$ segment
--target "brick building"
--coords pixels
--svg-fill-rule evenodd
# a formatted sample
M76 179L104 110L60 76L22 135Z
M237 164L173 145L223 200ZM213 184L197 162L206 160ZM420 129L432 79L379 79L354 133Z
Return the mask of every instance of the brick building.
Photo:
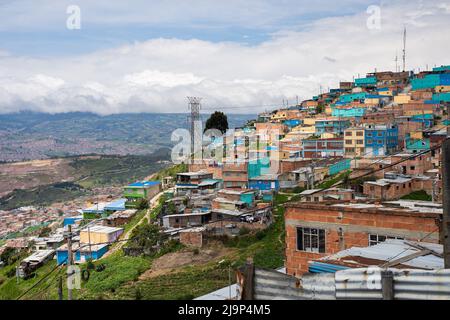
M393 201L381 203L355 203L330 201L321 203L292 203L286 204L285 220L286 232L286 269L288 274L299 276L308 271L308 262L315 259L344 250L351 247L364 247L381 242L388 238L397 238L416 241L420 239L426 242L439 243L439 222L442 217L442 205L417 201Z

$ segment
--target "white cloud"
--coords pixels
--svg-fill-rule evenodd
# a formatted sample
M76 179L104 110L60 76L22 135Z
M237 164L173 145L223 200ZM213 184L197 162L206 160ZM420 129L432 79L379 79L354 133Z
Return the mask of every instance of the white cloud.
M351 80L353 76L361 75L374 70L393 70L395 54L401 52L403 24L408 27L407 56L407 68L424 68L427 63L430 68L435 64L450 64L448 54L450 47L450 12L441 9L449 7L449 0L433 4L420 1L399 1L392 5L383 3L381 7L381 30L369 30L366 26L367 14L365 10L357 14L320 19L312 22L299 31L287 30L274 34L271 39L254 46L230 42L216 43L202 40L154 39L142 42L136 42L110 49L77 56L54 58L36 58L16 56L0 51L0 113L28 109L49 112L80 111L91 111L103 114L126 112L186 112L186 96L196 95L204 97L205 108L222 108L230 106L247 106L279 104L284 97L293 102L297 95L302 99L309 98L319 92L319 85L324 89L336 86L340 80ZM261 109L232 109L233 112L253 113Z

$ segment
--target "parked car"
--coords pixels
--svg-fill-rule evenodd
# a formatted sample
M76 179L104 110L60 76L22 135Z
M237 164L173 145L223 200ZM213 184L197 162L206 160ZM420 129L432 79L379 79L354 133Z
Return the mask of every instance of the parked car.
M240 221L242 222L246 222L251 223L255 221L254 217L252 216L254 215L249 214L245 214L240 217Z

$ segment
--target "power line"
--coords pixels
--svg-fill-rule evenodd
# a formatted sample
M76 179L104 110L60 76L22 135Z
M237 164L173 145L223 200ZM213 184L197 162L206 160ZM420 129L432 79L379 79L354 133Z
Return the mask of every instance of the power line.
M44 281L47 277L60 267L60 265L57 265L42 278L28 289L23 293L16 298L16 300L19 300L34 288Z
M405 249L396 255L390 258L384 262L381 266L382 267L384 267L390 263L388 262L390 262L404 253L410 249L408 248L406 249ZM416 242L420 242L424 240L428 237L430 236L437 231L439 231L439 228L436 229L430 232Z

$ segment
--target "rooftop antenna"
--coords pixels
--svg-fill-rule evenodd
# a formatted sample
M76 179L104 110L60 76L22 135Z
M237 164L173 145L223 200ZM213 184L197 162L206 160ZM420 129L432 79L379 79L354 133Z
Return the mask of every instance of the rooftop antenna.
M398 52L396 52L395 61L395 71L398 72Z
M403 72L405 72L406 66L406 26L404 27L403 40Z

